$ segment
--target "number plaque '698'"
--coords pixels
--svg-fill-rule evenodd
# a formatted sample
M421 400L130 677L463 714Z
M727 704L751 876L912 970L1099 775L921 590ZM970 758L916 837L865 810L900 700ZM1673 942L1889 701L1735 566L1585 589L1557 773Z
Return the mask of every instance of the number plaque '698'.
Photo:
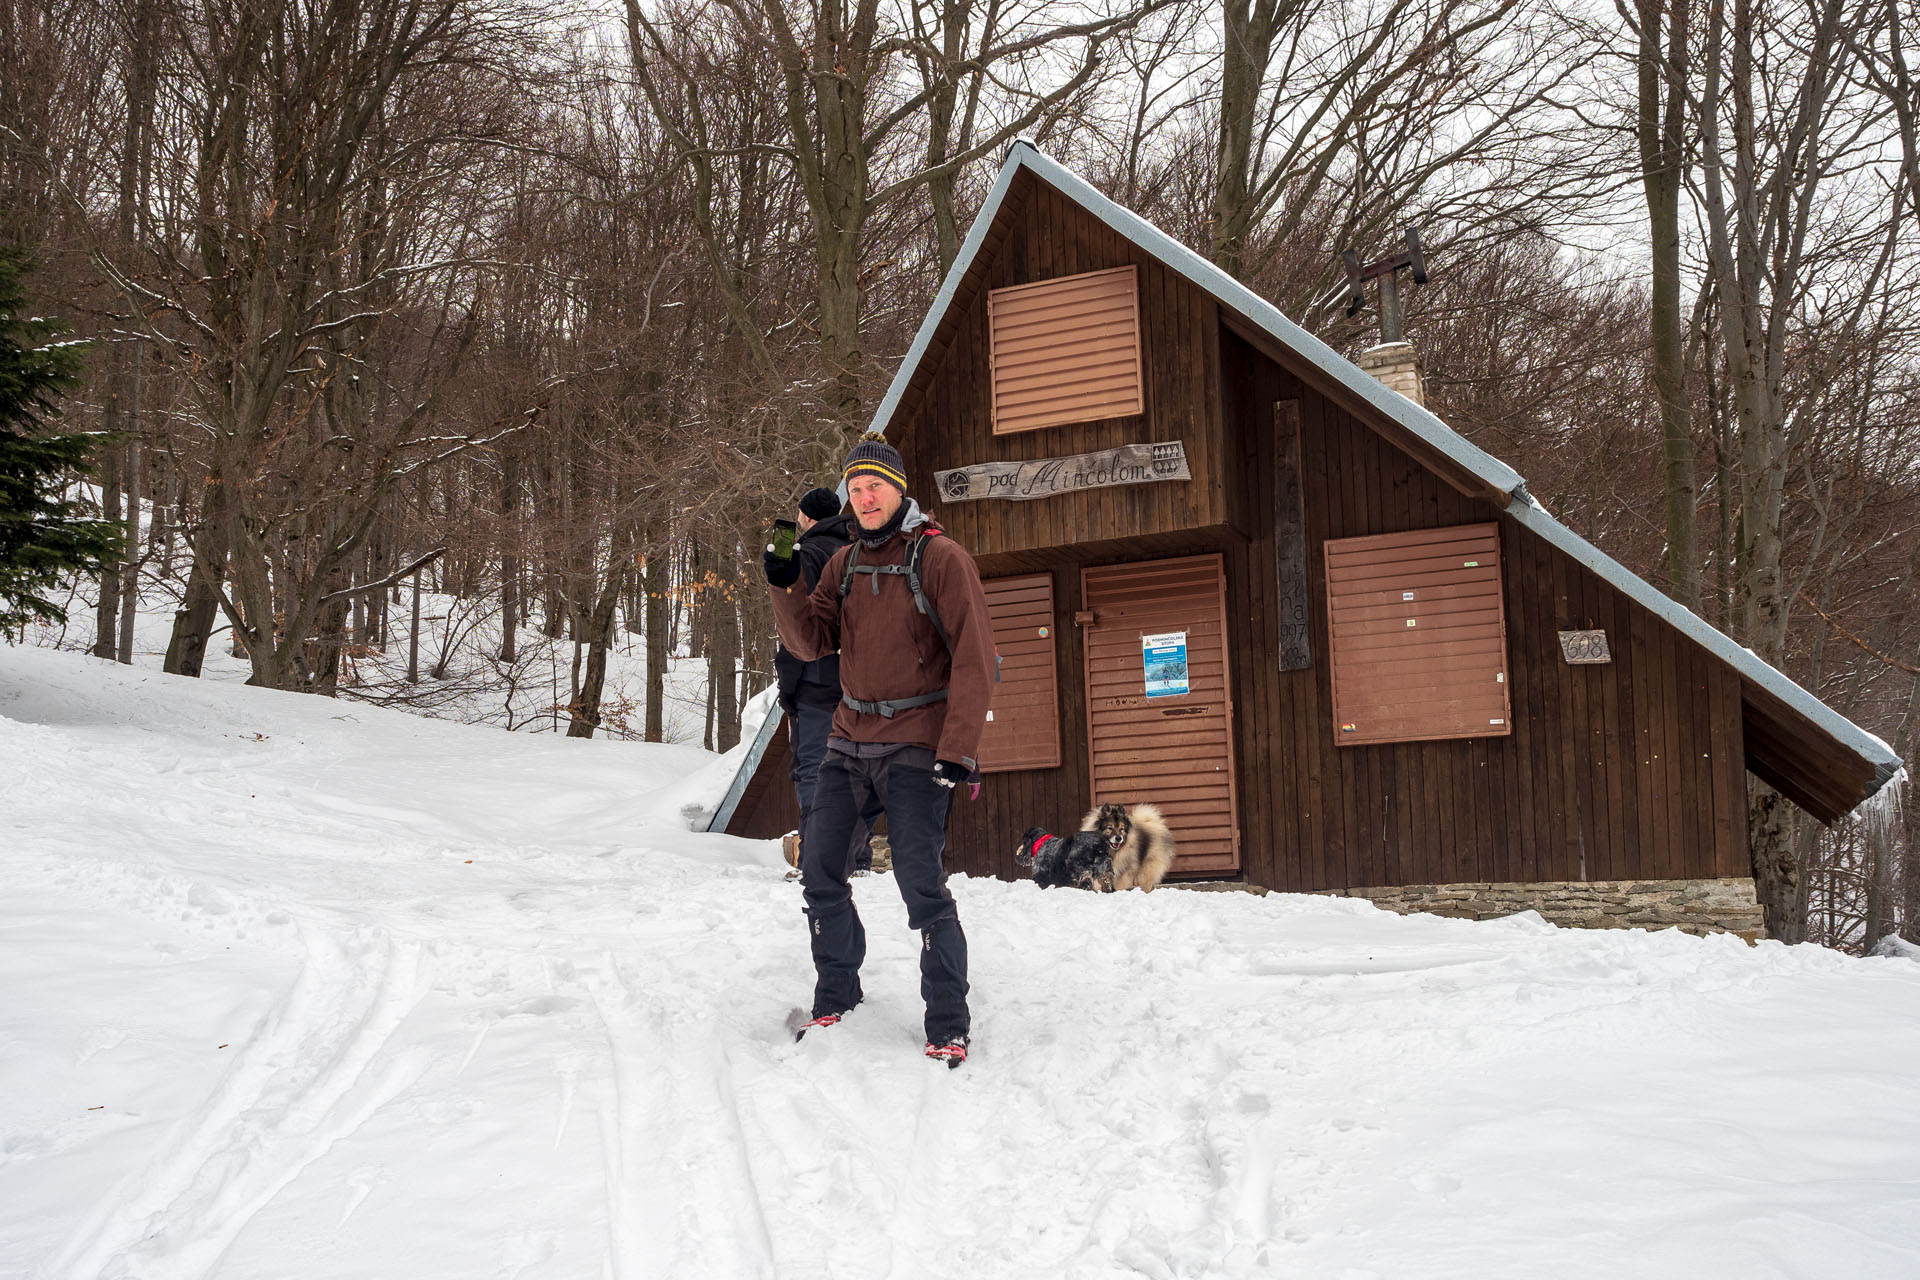
M1577 630L1558 632L1564 659L1568 664L1603 664L1612 662L1605 630Z

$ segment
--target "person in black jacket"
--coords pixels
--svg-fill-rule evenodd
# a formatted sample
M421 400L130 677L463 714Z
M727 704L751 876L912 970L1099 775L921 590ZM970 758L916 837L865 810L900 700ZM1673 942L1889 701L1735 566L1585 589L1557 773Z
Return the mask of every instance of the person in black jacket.
M782 645L777 648L775 662L779 688L778 697L789 723L790 772L800 813L799 831L804 833L834 714L842 699L838 653L803 662ZM797 519L800 531L794 550L806 588L811 592L829 558L854 539L854 515L841 512L841 499L833 489L815 488L801 498ZM881 808L875 801L854 832L852 863L856 873L869 872L872 866L871 836Z

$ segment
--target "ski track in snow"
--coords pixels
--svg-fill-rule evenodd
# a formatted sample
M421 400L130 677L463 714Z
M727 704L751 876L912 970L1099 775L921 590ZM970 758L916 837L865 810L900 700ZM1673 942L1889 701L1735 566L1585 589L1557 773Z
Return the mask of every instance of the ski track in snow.
M616 1103L601 1123L606 1153L612 1273L616 1280L687 1276L772 1277L772 1250L733 1084L730 1060L715 1022L690 1024L636 997L637 980L610 956L587 983L607 1033Z
M346 938L308 931L306 960L294 984L269 1013L199 1111L161 1141L161 1151L95 1209L43 1271L50 1280L93 1280L94 1276L186 1280L209 1275L247 1222L305 1169L420 1074L426 1064L423 1052L384 1056L382 1051L426 989L419 946L372 933Z

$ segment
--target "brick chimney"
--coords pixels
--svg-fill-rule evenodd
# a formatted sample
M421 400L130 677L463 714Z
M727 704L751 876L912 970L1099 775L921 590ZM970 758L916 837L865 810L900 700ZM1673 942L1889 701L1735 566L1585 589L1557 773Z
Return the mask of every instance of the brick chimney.
M1361 353L1357 362L1359 367L1386 386L1417 404L1424 406L1424 390L1421 370L1415 349L1410 342L1402 340L1381 343Z

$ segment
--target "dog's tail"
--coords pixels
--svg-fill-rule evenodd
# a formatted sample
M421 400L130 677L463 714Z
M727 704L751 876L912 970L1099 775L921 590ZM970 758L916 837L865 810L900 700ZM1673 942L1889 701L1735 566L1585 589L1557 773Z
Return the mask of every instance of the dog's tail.
M1129 819L1141 837L1143 859L1157 853L1170 862L1174 849L1173 837L1160 811L1151 803L1137 803L1128 810Z
M1155 828L1164 833L1167 829L1163 814L1152 804L1143 802L1132 805L1128 808L1128 816L1134 824Z
M1035 861L1039 842L1047 837L1047 832L1042 828L1035 827L1027 830L1016 850L1015 859L1017 864L1023 868L1031 869Z

